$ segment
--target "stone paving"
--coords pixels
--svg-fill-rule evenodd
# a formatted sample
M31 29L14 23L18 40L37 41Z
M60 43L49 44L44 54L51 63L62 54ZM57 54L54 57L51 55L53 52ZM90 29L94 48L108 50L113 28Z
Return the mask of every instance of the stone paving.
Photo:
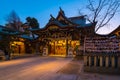
M26 58L13 60L0 62L0 80L120 80L120 76L110 75L105 75L93 73L85 73L83 70L83 60L76 60L72 58L66 58L50 57L29 57L31 58Z
M72 58L64 58L48 57L32 57L32 58L16 59L17 60L6 61L0 62L0 80L74 80L76 77L76 75L65 75L58 72L60 69L70 62L71 62Z

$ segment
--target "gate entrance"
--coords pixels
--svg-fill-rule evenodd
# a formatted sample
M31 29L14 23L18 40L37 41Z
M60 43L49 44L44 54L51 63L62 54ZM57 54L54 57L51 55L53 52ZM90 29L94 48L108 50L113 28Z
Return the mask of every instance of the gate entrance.
M49 49L49 55L52 56L66 56L66 41L64 40L56 40L58 41L53 41L49 43L50 45L48 49Z
M76 41L68 40L68 42L65 40L54 40L50 42L49 41L48 54L51 56L65 56L69 54L67 50L69 50L71 47L71 50L72 54L70 55L76 55L76 51L77 52L80 45L79 41Z

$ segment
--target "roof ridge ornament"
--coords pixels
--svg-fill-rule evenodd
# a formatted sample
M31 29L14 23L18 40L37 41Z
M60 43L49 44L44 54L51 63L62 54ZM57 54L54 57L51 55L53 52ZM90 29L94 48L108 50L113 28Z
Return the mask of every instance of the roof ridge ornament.
M52 14L50 14L51 18L54 18Z
M65 14L61 7L59 7L60 11L60 14L61 12L64 16Z
M50 16L51 17L49 21L51 21L55 20L55 19L51 13Z

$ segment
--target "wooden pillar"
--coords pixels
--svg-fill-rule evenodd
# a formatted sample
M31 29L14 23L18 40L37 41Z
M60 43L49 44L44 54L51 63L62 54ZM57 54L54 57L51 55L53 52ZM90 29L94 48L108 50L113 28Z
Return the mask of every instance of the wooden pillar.
M89 66L91 66L91 56L89 56Z
M36 47L36 54L40 53L39 52L39 47L38 49L39 44L37 42Z
M97 64L97 58L98 57L94 56L94 64L95 68Z
M87 56L84 56L84 65L87 66Z
M68 56L68 39L66 39L66 56Z
M112 67L115 67L115 58L116 57L112 56Z
M54 53L53 53L55 56L55 51L56 47L55 49L56 43L55 42L57 41L54 41Z
M110 66L109 65L109 58L110 57L106 56L106 67Z
M103 65L103 56L100 56L100 67L104 66Z

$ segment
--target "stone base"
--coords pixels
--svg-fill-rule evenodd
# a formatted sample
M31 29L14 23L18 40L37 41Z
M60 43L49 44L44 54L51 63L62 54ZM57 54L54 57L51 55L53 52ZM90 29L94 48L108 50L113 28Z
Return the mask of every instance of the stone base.
M75 55L71 54L73 55L67 55L67 57L75 57Z
M119 74L120 76L120 68L115 68L109 67L111 68L101 67L92 67L84 66L84 71L87 72L100 73L104 74L102 73L109 74Z
M45 53L43 53L42 56L49 56Z

